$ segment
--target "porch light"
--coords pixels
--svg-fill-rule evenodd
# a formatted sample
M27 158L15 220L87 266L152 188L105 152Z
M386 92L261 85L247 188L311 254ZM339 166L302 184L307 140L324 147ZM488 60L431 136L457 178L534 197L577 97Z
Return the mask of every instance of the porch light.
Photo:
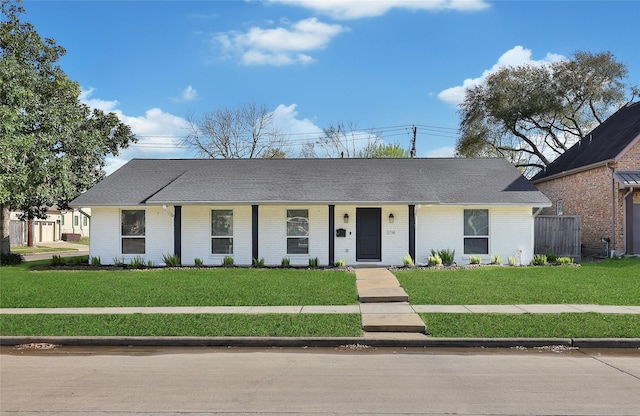
M349 219L349 217L348 213L345 213L343 219L344 219L344 223L348 223Z
M394 223L394 217L393 213L390 213L388 219L389 217L389 223Z

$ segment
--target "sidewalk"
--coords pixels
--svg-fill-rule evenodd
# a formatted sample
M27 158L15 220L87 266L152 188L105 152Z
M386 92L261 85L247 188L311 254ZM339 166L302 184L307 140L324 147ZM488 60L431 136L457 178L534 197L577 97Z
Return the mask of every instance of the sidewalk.
M71 257L87 255L89 254L89 246L84 244L71 243L64 241L57 241L53 242L44 242L37 245L59 249L67 249L63 251L47 252L31 254L23 254L25 261L34 261L38 260L51 259L53 255L64 257Z
M640 306L586 305L549 304L513 305L411 305L407 303L396 304L376 303L355 305L336 305L332 306L320 305L298 306L193 306L171 307L91 307L69 308L0 308L0 314L134 314L353 314L372 313L387 314L428 313L495 314L544 314L577 313L622 314L640 314Z

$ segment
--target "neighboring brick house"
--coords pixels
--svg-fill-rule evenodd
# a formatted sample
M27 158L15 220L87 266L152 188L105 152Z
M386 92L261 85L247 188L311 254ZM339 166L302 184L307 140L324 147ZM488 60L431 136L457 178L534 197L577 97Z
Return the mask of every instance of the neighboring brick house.
M552 206L543 210L542 215L581 215L582 225L582 248L584 254L604 253L608 246L602 239L609 239L609 249L617 254L640 254L640 102L635 102L624 106L554 161L543 171L534 176L531 180L552 202Z

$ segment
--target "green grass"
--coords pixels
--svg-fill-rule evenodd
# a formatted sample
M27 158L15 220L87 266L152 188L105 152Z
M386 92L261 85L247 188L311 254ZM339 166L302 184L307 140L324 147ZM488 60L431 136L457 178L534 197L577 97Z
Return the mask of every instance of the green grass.
M98 315L4 315L0 321L0 334L4 336L221 336L270 336L293 337L361 337L360 316L356 314L295 314L227 315L203 314L170 314Z
M107 307L130 306L269 306L292 305L342 305L358 303L354 274L345 272L296 269L267 269L233 268L122 270L54 270L32 271L28 269L31 263L0 268L0 306L4 308L43 307Z
M451 314L436 313L432 314L420 314L426 324L428 333L435 337L486 338L631 338L640 338L640 317L636 315L610 315L590 313L578 314L552 314L548 315L536 314Z
M65 251L67 252L72 251L76 251L76 249L72 248L53 247L43 246L36 246L32 247L24 246L18 247L11 247L11 252L19 254L34 254L41 253L60 252Z
M640 259L629 258L625 259L612 259L597 263L586 263L579 267L560 267L556 266L530 267L489 266L474 269L458 270L417 270L397 271L395 274L410 298L412 304L437 304L446 305L487 304L591 304L614 305L638 305L640 301Z

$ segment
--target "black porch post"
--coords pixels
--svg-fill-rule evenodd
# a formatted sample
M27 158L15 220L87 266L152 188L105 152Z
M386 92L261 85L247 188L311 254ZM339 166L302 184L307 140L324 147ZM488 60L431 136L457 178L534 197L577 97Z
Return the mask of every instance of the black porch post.
M328 243L329 249L328 247L329 253L328 251L329 266L333 266L335 260L334 256L335 248L335 205L328 205L329 219L329 239Z
M415 263L416 259L415 246L416 241L415 218L415 205L408 205L409 211L409 254Z
M259 229L258 224L258 211L259 205L252 205L252 259L259 259L259 255L258 232Z
M181 265L182 263L181 248L181 206L174 206L174 253L180 260Z

